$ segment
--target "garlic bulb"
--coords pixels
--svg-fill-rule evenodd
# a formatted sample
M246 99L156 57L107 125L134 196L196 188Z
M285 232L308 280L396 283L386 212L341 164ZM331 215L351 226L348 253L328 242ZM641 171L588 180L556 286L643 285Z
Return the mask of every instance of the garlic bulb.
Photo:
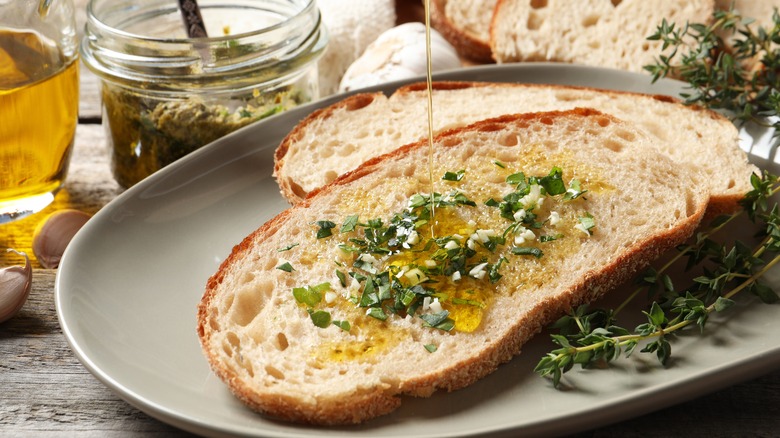
M20 310L28 298L31 287L32 271L29 259L25 253L7 249L25 257L25 267L13 266L0 269L0 323L4 322L12 317Z
M396 21L396 11L395 0L318 0L317 4L321 12L323 22L329 33L328 47L318 63L320 97L324 97L335 93L346 70L366 49L381 33L393 27Z
M395 27L381 34L346 71L340 85L340 91L346 91L397 80L424 75L427 71L427 64L425 26L418 22L410 22ZM440 71L456 68L462 66L460 60L454 48L435 30L431 29L431 51L432 71Z
M34 233L32 249L39 263L46 268L57 268L65 249L77 232L90 218L88 214L77 210L67 209L55 212L50 215L39 224Z

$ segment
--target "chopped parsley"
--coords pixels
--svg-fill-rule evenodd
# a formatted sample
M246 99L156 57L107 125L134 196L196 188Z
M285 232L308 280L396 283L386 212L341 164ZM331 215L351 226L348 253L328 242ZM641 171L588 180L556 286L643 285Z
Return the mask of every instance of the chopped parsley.
M335 271L336 275L339 280L340 284L342 287L346 287L347 285L346 275L340 270L336 269Z
M465 169L464 171L463 169L456 172L449 172L451 171L445 172L445 173L442 179L446 181L450 181L454 182L461 181L465 174Z
M310 309L308 311L310 315L311 319L315 326L322 328L328 327L331 323L331 316L329 312L320 310L314 311Z
M372 307L367 310L367 315L377 319L383 321L387 319L387 315L386 314L382 309L381 307Z
M294 243L285 247L277 249L277 252L283 252L288 251L295 247L299 245L299 243Z
M590 235L593 232L591 231L595 226L595 219L591 214L586 212L584 216L578 218L579 222L575 227L581 230Z
M341 227L340 231L341 233L345 233L353 231L357 225L359 216L357 215L352 215L347 217Z
M451 331L454 327L454 321L448 317L450 313L446 310L437 313L433 313L423 314L419 317L424 321L427 326L439 329L445 331Z
M350 323L347 321L338 320L334 320L330 323L333 325L340 328L345 331L348 332L350 331L351 327Z
M478 295L463 297L461 287L471 287L474 281L496 284L502 279L501 269L513 260L507 254L543 258L544 252L535 245L564 237L563 233L540 234L546 225L553 226L561 220L557 212L550 212L550 217L540 208L546 198L556 197L559 202L572 201L586 192L576 178L567 185L564 181L562 168L554 167L544 176L529 176L522 172L511 173L504 179L510 188L501 199L488 199L484 204L497 210L497 216L509 220L504 230L480 229L474 221L462 225L460 234L423 238L427 231L422 228L429 224L435 208L438 220L439 209L476 207L476 203L457 188L445 193L418 193L410 196L406 208L388 218L377 218L361 221L358 214L347 215L340 224L330 220L316 221L318 239L338 238L338 246L351 261L347 263L336 262L337 267L334 272L343 291L339 295L365 312L368 317L384 322L393 316L419 318L424 326L445 331L455 330L459 305L482 309L486 306L485 298ZM329 312L318 309L326 292L331 291L331 284L326 282L318 285L293 288L293 297L305 307L315 325L323 328L334 325L346 331L351 330L350 322L343 320L334 320ZM588 233L595 225L595 219L586 212L576 227ZM445 172L442 180L460 183L465 177L466 169L455 172ZM289 272L294 269L286 262L277 268ZM430 352L436 351L436 345L431 346ZM503 164L495 160L496 165L503 168ZM339 236L334 236L334 229L338 230Z
M565 185L562 178L562 171L559 167L554 167L548 175L543 177L539 179L539 183L545 190L548 195L553 196L563 194L567 192Z
M276 267L276 269L281 270L287 272L292 272L294 269L290 263L288 262L286 262Z
M569 187L566 191L563 200L568 201L573 200L581 196L588 191L582 190L580 181L574 178L570 183Z
M549 235L540 235L539 237L539 241L543 243L548 242L554 241L563 237L563 234L559 233L555 234Z
M297 287L293 289L293 295L297 302L313 307L320 303L323 297L323 293L330 290L330 283L326 282L313 286Z
M539 248L533 247L511 247L511 253L517 255L531 255L537 258L541 258L543 256L543 252Z
M336 227L336 224L333 222L325 220L317 221L316 224L319 228L316 235L317 238L320 239L332 236L332 229Z

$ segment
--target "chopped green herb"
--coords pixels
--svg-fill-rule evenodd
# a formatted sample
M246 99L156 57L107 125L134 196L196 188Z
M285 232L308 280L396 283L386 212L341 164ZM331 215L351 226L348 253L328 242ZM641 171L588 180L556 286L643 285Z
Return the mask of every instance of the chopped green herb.
M346 321L338 320L334 320L333 319L332 324L340 328L345 331L349 332L351 328L350 322Z
M298 302L313 307L320 303L322 299L322 293L330 290L330 283L325 282L315 286L297 287L293 289L293 295Z
M497 272L503 263L507 261L506 257L501 256L496 264L489 264L487 269L489 279L491 284L495 283L503 276Z
M568 201L573 200L583 195L588 190L582 190L580 181L574 178L570 183L569 187L566 191L563 200Z
M562 171L559 167L554 167L547 176L543 177L539 180L540 185L543 187L548 195L553 196L566 193L567 190L564 183L562 179Z
M329 312L320 310L316 311L309 310L310 317L315 326L322 328L328 327L331 323L331 316Z
M335 223L331 221L324 220L322 221L317 221L316 224L319 228L316 235L317 238L320 239L332 236L332 229L336 227Z
M503 169L504 168L506 168L506 165L503 163L497 160L494 160L493 163L494 164L499 167Z
M480 239L451 235L424 239L420 227L431 222L434 207L477 206L464 193L456 189L447 193L415 194L409 197L407 208L387 219L377 218L361 221L357 214L347 215L338 229L343 233L354 233L338 237L339 241L335 243L350 259L352 264L336 262L335 274L343 289L349 286L348 275L360 285L360 292L351 293L344 299L366 310L367 316L384 321L394 314L400 317L419 316L426 326L446 331L454 330L456 324L447 311L419 314L425 299L434 296L442 302L484 308L485 302L458 295L457 299L437 289L440 282L456 282L468 276L485 282L496 283L502 278L500 271L503 265L510 263L505 254L543 256L542 250L532 247L504 247L509 240L524 234L526 239L536 239L539 234L531 229L543 228L547 221L540 221L536 210L542 196L557 196L566 192L561 169L556 167L543 177L526 176L522 171L506 176L507 183L512 185L512 191L499 201L491 198L485 204L499 209L501 216L512 221L502 234L495 230L481 230L469 223L466 233L477 233ZM330 285L294 288L293 293L297 301L308 305L312 314ZM331 237L337 224L323 219L315 222L319 228L317 238ZM460 181L465 174L465 169L457 172L446 172L443 179L449 181ZM562 235L541 236L541 241L551 241ZM395 254L412 253L412 258L400 257L396 263ZM496 262L490 263L487 251L495 253ZM328 321L332 325L347 327L340 321ZM324 321L324 315L317 314Z
M367 310L367 315L379 320L383 321L387 319L387 316L385 312L379 307L372 307Z
M359 247L345 244L338 244L339 248L343 251L348 252L360 252L363 250Z
M336 275L337 276L342 287L347 287L346 276L341 270L336 269L335 271Z
M281 270L287 272L292 272L294 269L290 263L288 262L286 262L276 267L276 269Z
M460 170L456 172L451 172L449 171L445 172L445 173L442 179L447 181L451 181L455 182L461 180L465 174L465 170Z
M427 344L423 346L429 353L433 353L437 351L438 348L437 345L433 344Z
M539 241L543 243L546 242L551 242L563 237L563 234L559 233L558 234L550 235L543 235L539 236Z
M488 240L485 242L481 242L482 246L491 252L494 252L499 245L503 245L507 242L505 238L502 234L502 236L488 236Z
M381 303L377 289L373 280L371 279L367 279L364 286L360 300L359 305L361 307L372 307L380 304Z
M468 305L476 307L483 308L485 307L485 304L481 302L474 300L465 299L459 298L452 298L451 300L452 304L459 305Z
M583 230L589 234L592 234L591 230L595 227L595 220L591 214L586 212L584 216L578 218L580 224Z
M543 255L543 251L538 248L534 247L514 247L511 249L511 253L517 255L531 255L537 258L541 258Z
M292 244L282 248L277 249L277 252L281 252L288 251L295 247L299 245L299 243L294 243Z
M428 326L439 329L445 331L451 331L454 327L454 321L448 317L450 313L446 310L436 313L423 314L419 316L425 323Z
M519 172L510 175L506 177L506 183L510 184L511 185L516 185L527 182L526 181L526 177L524 173L523 172Z
M352 215L347 217L341 227L340 232L342 233L354 231L354 230L358 223L358 215Z

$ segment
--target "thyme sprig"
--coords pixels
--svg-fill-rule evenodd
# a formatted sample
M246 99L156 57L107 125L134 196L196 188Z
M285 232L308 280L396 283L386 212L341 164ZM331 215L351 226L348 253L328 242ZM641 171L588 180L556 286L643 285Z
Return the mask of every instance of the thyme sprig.
M765 273L780 261L780 210L776 202L770 206L770 198L780 190L780 178L765 172L762 176L756 175L750 180L753 188L742 200L744 210L714 221L709 230L698 234L689 244L681 247L675 257L658 269L650 269L638 278L640 285L616 310L601 309L591 310L585 305L578 307L552 325L560 333L551 335L553 342L559 346L542 357L534 370L540 375L551 378L554 386L558 387L563 374L577 365L588 368L631 356L638 346L642 343L641 353L654 353L661 364L666 365L672 353L672 338L680 331L690 326L698 326L702 331L712 313L726 310L734 304L733 297L744 291L751 292L766 303L778 302L778 294L760 280ZM710 237L741 214L746 214L751 221L761 226L760 242L753 249L738 241L729 247L718 243ZM631 330L618 325L616 315L642 291L648 291L655 299L644 313L646 321ZM693 279L690 287L678 289L666 271L687 257L686 268L700 267L702 274Z
M681 94L688 104L701 104L706 107L729 111L735 120L755 122L760 125L775 128L775 136L780 136L780 37L780 15L776 8L773 15L773 25L767 29L754 25L754 20L742 16L735 10L721 10L714 12L712 24L689 23L678 25L664 21L648 39L662 42L662 50L672 49L658 57L655 64L644 66L652 74L654 82L663 77L675 77L687 82L692 92Z

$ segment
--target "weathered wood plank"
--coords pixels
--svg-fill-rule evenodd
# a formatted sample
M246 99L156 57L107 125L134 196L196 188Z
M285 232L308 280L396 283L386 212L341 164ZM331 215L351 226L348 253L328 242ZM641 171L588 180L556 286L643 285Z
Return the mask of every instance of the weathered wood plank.
M80 82L79 119L83 121L95 122L99 122L101 117L100 83L100 79L87 68L82 61L80 69Z

